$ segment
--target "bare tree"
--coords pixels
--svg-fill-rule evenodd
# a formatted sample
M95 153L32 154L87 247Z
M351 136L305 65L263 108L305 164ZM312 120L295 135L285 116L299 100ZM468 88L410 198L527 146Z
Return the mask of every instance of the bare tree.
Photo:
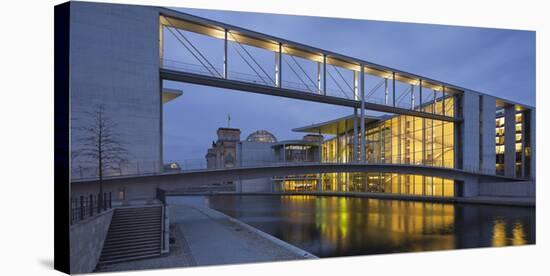
M78 121L73 129L76 133L76 149L71 153L74 159L84 158L86 162L97 163L99 182L99 189L100 199L103 194L103 179L106 172L119 169L121 164L127 161L126 157L128 152L116 130L117 125L107 113L104 105L98 105L93 112L83 112L84 117L79 119L84 119Z

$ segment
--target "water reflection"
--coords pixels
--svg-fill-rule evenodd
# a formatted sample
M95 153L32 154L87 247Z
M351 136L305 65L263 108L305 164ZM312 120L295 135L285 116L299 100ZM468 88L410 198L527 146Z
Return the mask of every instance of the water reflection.
M535 242L535 208L523 208L496 206L445 204L438 203L339 197L293 196L210 196L209 201L210 206L321 257L357 255L400 252L439 250L461 248L531 244Z

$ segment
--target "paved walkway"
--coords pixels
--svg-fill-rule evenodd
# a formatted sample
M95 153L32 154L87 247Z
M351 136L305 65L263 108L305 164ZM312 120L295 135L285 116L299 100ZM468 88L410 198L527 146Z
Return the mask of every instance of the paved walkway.
M277 239L243 223L229 217L215 210L205 207L177 205L170 205L169 212L171 222L183 234L192 256L194 264L201 266L208 265L233 264L241 263L262 262L303 259L316 257L304 251Z
M174 243L170 244L170 250L169 254L162 256L139 260L103 265L98 267L95 271L104 272L124 271L133 270L153 269L166 268L171 268L191 266L194 265L191 255L187 252L183 237L179 231L174 227L170 227L170 237L174 239Z
M97 271L101 272L182 267L193 266L217 265L262 262L318 258L304 251L217 211L206 207L183 205L169 205L168 210L170 218L170 237L175 240L170 246L170 253L163 256L152 258L105 265L98 267Z

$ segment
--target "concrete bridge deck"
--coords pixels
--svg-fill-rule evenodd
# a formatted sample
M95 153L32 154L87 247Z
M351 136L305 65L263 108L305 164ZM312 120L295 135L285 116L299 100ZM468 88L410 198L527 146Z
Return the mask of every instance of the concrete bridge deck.
M507 181L523 181L524 179L464 170L452 168L428 166L424 165L367 163L361 162L335 163L329 162L288 162L284 163L275 163L227 168L186 170L175 172L154 173L133 175L110 176L105 178L109 181L140 178L138 179L154 178L169 181L173 179L182 180L191 180L199 177L205 181L224 181L253 179L265 177L282 176L297 174L331 173L346 172L369 172L392 173L415 174L464 180L471 177L479 177L485 180L502 182ZM98 179L74 179L72 183L83 182L90 182Z
M113 176L103 180L106 191L112 191L115 195L123 188L126 198L149 198L154 197L157 188L169 191L184 190L189 187L205 185L216 183L281 176L294 175L324 173L353 172L364 172L416 174L454 179L468 183L493 182L508 182L521 181L521 179L466 171L452 168L435 167L419 165L397 164L336 163L289 163L219 169L205 169L143 175ZM97 179L82 179L72 181L72 194L86 194L95 193L97 189ZM468 196L478 196L477 189L468 192Z

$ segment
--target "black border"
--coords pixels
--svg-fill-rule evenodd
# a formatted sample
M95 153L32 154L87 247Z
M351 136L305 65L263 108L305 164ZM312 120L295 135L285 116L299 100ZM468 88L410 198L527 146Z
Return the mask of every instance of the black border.
M69 104L70 86L69 80L70 68L69 60L70 40L70 2L66 2L55 6L54 9L54 269L70 274L70 228L69 213L70 181L69 177L70 159L70 151L69 112L70 108Z

